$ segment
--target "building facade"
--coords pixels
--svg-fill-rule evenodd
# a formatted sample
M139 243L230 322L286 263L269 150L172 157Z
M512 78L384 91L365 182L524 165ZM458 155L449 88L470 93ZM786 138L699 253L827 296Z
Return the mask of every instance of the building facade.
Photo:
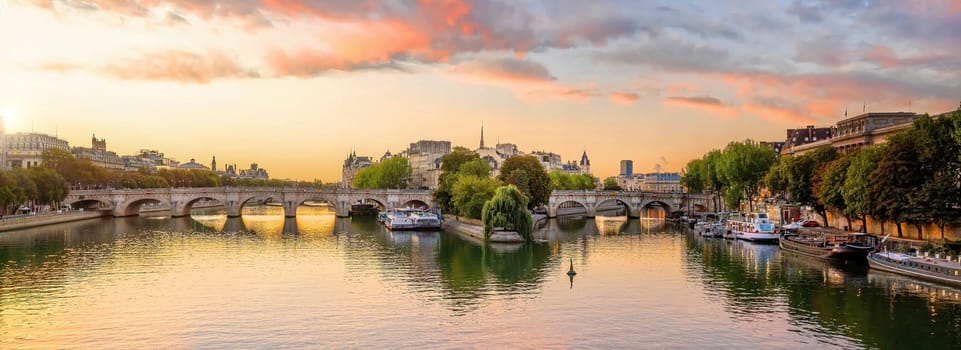
M450 141L421 140L410 144L409 148L404 152L408 160L411 167L411 175L409 187L417 189L436 189L439 184L440 169L443 156L451 152L451 145Z
M372 159L368 156L357 156L353 150L345 160L342 169L342 173L341 188L352 188L353 181L358 171L363 168L370 167L373 163Z
M631 160L621 160L620 163L620 169L619 176L628 177L633 177L633 161Z
M866 113L849 118L842 119L833 126L824 128L816 128L809 126L805 129L787 129L788 136L781 154L802 154L823 146L831 146L844 153L877 144L884 143L889 136L910 128L919 115L909 112L880 112L878 113Z
M89 160L94 165L103 168L114 170L125 170L126 166L123 158L114 152L107 151L106 146L106 140L97 138L93 134L91 141L91 148L81 147L74 147L71 151L76 158Z
M57 137L39 133L14 133L16 134L5 135L6 155L6 161L5 168L28 168L42 165L42 155L45 150L50 149L59 149L70 152L68 142Z

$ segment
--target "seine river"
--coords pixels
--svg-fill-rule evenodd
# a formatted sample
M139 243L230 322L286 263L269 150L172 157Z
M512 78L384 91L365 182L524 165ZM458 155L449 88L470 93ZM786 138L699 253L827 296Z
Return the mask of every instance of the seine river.
M338 219L326 208L301 208L297 219L283 219L281 208L255 206L236 219L210 213L175 219L158 216L92 220L0 234L0 348L86 348L90 349L199 348L259 349L320 348L752 348L820 349L828 348L945 349L961 347L961 291L852 265L835 265L781 253L777 246L701 238L658 220L602 221L580 218L554 219L535 233L547 242L520 246L486 246L450 233L391 233L371 219ZM567 274L571 259L578 274L571 281Z

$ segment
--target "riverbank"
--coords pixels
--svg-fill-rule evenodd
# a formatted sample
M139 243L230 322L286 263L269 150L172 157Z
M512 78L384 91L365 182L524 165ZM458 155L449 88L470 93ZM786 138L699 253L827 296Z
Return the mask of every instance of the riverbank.
M485 238L482 223L478 220L466 218L461 218L451 215L444 215L444 219L442 224L442 228L444 231L457 233L483 241Z
M74 211L63 213L54 213L0 220L0 232L36 227L61 223L97 218L112 215L108 209L104 211Z

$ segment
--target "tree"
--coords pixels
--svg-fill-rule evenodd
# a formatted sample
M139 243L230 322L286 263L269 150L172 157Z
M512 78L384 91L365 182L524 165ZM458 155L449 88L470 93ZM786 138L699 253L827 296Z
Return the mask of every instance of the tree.
M375 165L381 168L382 175L377 188L386 189L402 189L407 188L410 180L412 169L407 158L397 155Z
M30 176L36 185L37 191L37 201L44 204L57 204L63 200L70 191L65 179L54 170L50 168L38 167L34 167L29 169Z
M880 220L893 220L897 226L898 237L903 237L901 223L911 219L909 194L921 185L921 177L917 171L919 167L918 160L919 155L911 139L913 136L911 132L906 132L894 136L889 139L877 167L871 175L869 180L868 195L871 215Z
M957 221L961 215L961 209L957 209L961 203L961 161L955 156L961 152L961 146L954 137L956 125L954 118L958 118L958 112L935 119L925 115L915 120L911 140L917 148L919 168L915 170L921 177L921 182L917 189L909 193L910 218L921 233L921 222L934 222L939 228L943 239L945 226L949 223Z
M838 157L837 151L833 148L829 146L822 146L808 153L796 157L792 160L788 162L787 169L788 184L787 188L787 192L790 197L792 202L804 205L810 206L823 220L827 225L826 206L818 198L817 190L819 190L821 181L821 175L827 165Z
M704 180L706 188L708 189L710 193L715 194L714 201L714 210L717 211L719 209L720 199L718 195L721 195L726 185L725 181L720 171L720 162L723 153L719 150L714 149L708 152L702 159L704 162Z
M470 175L482 178L490 177L491 171L492 170L489 164L481 158L476 158L469 161L462 163L458 169L458 173L462 175Z
M706 187L706 162L702 159L695 159L688 162L682 175L680 180L682 185L686 188L688 193L703 193Z
M452 188L452 200L454 208L459 215L477 219L481 219L484 204L493 197L497 187L501 186L501 182L497 180L489 178L482 178L470 175L458 177Z
M592 190L596 188L595 179L589 174L569 174L554 170L549 174L551 182L551 187L556 190Z
M742 190L740 194L733 193L733 191L725 191L726 196L735 195L748 201L750 210L754 210L752 198L757 194L762 180L777 159L776 153L770 148L759 144L751 140L746 140L742 142L732 142L727 145L720 157L718 165L719 173L724 182L730 186Z
M447 154L442 157L441 174L439 178L438 188L433 193L434 200L443 210L448 211L457 212L453 202L453 186L457 181L460 168L464 164L473 161L478 160L482 161L477 153L469 150L463 147L455 147L452 152ZM477 170L472 166L468 166L467 170Z
M622 190L622 189L617 182L616 178L614 177L607 177L603 182L603 190L606 191L618 191Z
M493 197L483 205L482 221L484 225L485 239L497 228L517 231L526 241L532 241L533 220L531 213L527 210L528 204L528 198L519 189L512 185L505 185L497 188Z
M845 177L844 184L841 191L846 206L844 212L846 216L860 218L862 221L862 226L866 231L867 227L867 217L871 211L868 194L867 195L871 174L876 168L884 150L883 145L861 149L851 155L850 162ZM883 220L881 226L883 235Z
M847 206L843 194L844 183L846 179L848 169L851 163L851 156L847 155L828 163L821 177L820 189L816 192L818 196L818 201L828 207L836 209L842 212L846 212ZM850 230L852 227L850 217L846 216L847 226Z
M528 155L526 156L514 156L504 161L500 168L500 174L498 179L506 183L516 185L530 200L528 204L530 210L547 202L551 193L550 182L550 178L546 171L536 157ZM515 172L515 170L522 170L523 172Z
M406 158L399 156L394 156L384 161L359 170L355 176L353 184L354 188L371 189L397 189L406 188L409 182L411 174L411 166Z

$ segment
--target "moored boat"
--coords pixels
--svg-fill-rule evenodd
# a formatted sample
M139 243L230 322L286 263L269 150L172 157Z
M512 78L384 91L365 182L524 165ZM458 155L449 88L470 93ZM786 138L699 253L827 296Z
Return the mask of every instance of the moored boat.
M921 257L907 254L884 251L870 253L867 259L871 268L889 272L896 273L926 280L948 284L956 286L961 286L961 264L956 260L949 260L927 257Z
M839 234L837 235L827 235L819 237L792 235L785 235L780 237L779 244L782 250L796 253L820 259L835 260L864 260L877 243L877 237L865 234Z
M725 238L739 239L758 242L778 242L779 236L776 230L776 226L770 221L766 213L756 213L742 218L731 218L727 220Z

